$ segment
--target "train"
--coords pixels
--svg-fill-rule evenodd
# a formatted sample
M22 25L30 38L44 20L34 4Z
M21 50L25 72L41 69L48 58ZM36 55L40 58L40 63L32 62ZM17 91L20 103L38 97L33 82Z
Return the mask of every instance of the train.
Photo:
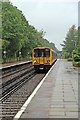
M53 50L51 48L45 47L35 47L37 48L33 48L32 51L32 65L33 65L35 70L37 71L41 69L48 69L46 70L50 69L50 68L52 65L57 59L57 53Z

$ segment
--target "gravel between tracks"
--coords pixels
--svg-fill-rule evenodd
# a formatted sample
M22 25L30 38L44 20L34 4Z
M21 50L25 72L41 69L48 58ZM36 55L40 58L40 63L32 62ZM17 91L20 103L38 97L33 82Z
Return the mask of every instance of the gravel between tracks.
M4 101L3 100L2 107L2 114L3 120L6 119L4 120L9 120L10 118L13 119L13 118L18 111L22 106L32 92L35 88L37 85L42 79L45 75L45 73L39 73L37 74L31 79L27 82L19 89L17 91Z

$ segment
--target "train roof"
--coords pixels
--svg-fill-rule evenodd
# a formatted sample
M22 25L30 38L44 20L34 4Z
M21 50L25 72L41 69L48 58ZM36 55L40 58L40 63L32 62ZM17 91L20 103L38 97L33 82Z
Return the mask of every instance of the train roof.
M36 47L32 49L43 49L47 48L51 49L48 47Z

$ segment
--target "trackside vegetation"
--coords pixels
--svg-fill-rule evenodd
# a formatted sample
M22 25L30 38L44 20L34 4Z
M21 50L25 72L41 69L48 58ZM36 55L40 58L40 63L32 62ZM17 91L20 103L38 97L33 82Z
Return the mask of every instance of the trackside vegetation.
M2 52L2 62L7 62L11 61L22 60L29 59L31 56L32 48L37 47L42 47L42 46L46 47L50 47L56 51L57 51L57 48L56 48L54 43L51 43L46 39L44 37L45 32L41 30L40 31L35 28L34 26L30 25L27 19L22 12L23 11L21 11L15 6L13 6L11 2L7 1L8 2L2 2L2 12L0 12L0 15L2 19L2 37L0 37L0 46L1 44L2 48L0 48Z
M78 30L75 26L74 24L69 30L67 34L66 33L65 41L64 39L63 44L60 45L63 46L63 50L62 50L64 58L67 58L69 60L67 61L72 61L73 65L76 66L80 66L80 27L78 27Z
M73 61L73 65L76 66L80 66L80 52L77 50L73 50L72 55Z

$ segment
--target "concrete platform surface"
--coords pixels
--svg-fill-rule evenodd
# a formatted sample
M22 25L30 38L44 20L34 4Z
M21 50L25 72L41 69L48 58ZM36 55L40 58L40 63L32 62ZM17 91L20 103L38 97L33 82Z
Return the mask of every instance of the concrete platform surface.
M48 74L39 90L38 90L36 94L28 105L23 113L20 118L78 118L78 69L77 67L73 67L71 62L67 62L67 60L63 60L58 60L55 64L51 69L52 69Z
M17 62L5 63L1 64L0 62L0 69L6 68L12 66L18 65L19 63L19 65L22 64L28 63L32 61L30 60L28 61L17 61L19 62L15 61Z

